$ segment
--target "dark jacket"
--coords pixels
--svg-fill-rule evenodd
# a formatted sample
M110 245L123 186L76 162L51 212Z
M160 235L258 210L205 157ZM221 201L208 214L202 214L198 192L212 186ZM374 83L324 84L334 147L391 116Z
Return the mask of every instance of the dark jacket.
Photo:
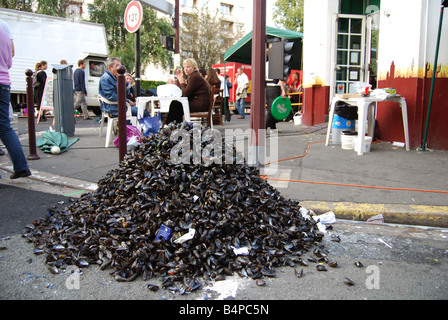
M43 70L41 70L37 72L36 76L37 82L38 80L39 84L38 86L34 88L34 92L35 100L38 104L38 107L39 109L42 102L43 95L46 83L47 75L45 71Z
M114 102L118 102L118 88L117 79L109 70L105 70L107 71L101 76L99 86L99 95L106 99ZM104 111L105 112L113 116L118 116L118 105L114 104L113 105L105 103L103 103ZM128 88L125 94L128 95ZM129 98L125 100L129 103Z
M79 68L74 72L74 91L77 92L81 91L85 94L87 94L86 86L85 81L85 73L83 69Z
M211 88L207 81L200 75L198 71L194 71L187 80L187 84L180 84L176 79L176 84L182 91L182 97L188 97L189 103L190 112L203 112L209 110L211 98L210 95Z

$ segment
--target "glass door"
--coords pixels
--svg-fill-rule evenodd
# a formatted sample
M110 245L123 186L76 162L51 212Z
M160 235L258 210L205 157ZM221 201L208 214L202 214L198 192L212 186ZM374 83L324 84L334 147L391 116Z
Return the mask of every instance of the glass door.
M354 82L365 81L366 72L365 63L365 42L366 34L365 30L366 20L366 16L362 15L345 15L339 14L337 20L336 58L336 84L335 88L336 94L357 93L353 85Z

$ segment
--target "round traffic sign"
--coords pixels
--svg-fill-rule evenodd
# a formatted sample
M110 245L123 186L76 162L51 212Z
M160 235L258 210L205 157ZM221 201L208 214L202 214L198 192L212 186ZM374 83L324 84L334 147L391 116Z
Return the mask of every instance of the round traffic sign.
M138 1L131 1L127 6L124 17L125 25L126 29L131 33L135 32L139 29L142 22L143 16L143 9L141 3Z
M271 113L272 115L275 119L280 121L286 119L291 112L292 108L290 99L288 98L282 98L282 96L279 96L279 97L275 99L272 105L271 109Z

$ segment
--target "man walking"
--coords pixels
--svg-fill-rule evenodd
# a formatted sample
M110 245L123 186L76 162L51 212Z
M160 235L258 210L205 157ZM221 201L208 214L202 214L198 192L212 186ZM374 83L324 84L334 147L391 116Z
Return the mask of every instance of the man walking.
M86 99L87 93L85 82L85 74L84 70L86 66L85 60L78 60L78 69L74 73L74 85L75 97L76 97L74 106L76 111L80 107L85 120L89 120L93 119L89 116L87 108L87 103Z
M247 97L247 90L249 87L249 80L247 75L243 72L243 68L239 67L237 70L237 76L234 84L237 85L236 96L236 108L238 112L241 115L237 118L239 119L245 119L245 100Z

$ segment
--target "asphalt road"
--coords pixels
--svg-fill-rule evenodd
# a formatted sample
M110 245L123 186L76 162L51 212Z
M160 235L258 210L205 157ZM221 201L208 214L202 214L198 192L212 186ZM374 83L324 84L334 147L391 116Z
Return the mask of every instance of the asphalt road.
M156 278L145 282L139 279L130 283L118 283L105 271L94 265L82 270L75 269L55 275L50 272L44 263L44 257L33 255L33 246L20 237L24 227L35 219L44 217L49 207L67 205L68 198L64 195L75 195L76 191L37 183L26 179L12 183L3 178L0 182L1 221L0 234L0 299L5 300L147 300L157 301L172 300L177 304L168 311L174 314L181 312L188 302L195 300L194 307L212 300L219 300L245 303L249 300L268 305L276 300L441 300L448 299L448 229L412 227L393 225L371 225L360 223L337 221L324 239L324 245L330 252L329 259L337 261L339 266L324 272L317 271L316 264L310 262L308 267L303 267L303 278L295 277L294 267L277 268L275 278L265 278L266 286L258 286L254 280L233 276L223 281L205 283L200 290L187 295L161 289L156 292L148 291L148 283L160 285L162 279ZM350 287L343 282L346 276L356 284ZM331 234L339 235L340 243L331 241ZM361 268L354 265L355 260L363 263ZM289 309L293 305L280 305ZM306 253L305 258L313 254Z

